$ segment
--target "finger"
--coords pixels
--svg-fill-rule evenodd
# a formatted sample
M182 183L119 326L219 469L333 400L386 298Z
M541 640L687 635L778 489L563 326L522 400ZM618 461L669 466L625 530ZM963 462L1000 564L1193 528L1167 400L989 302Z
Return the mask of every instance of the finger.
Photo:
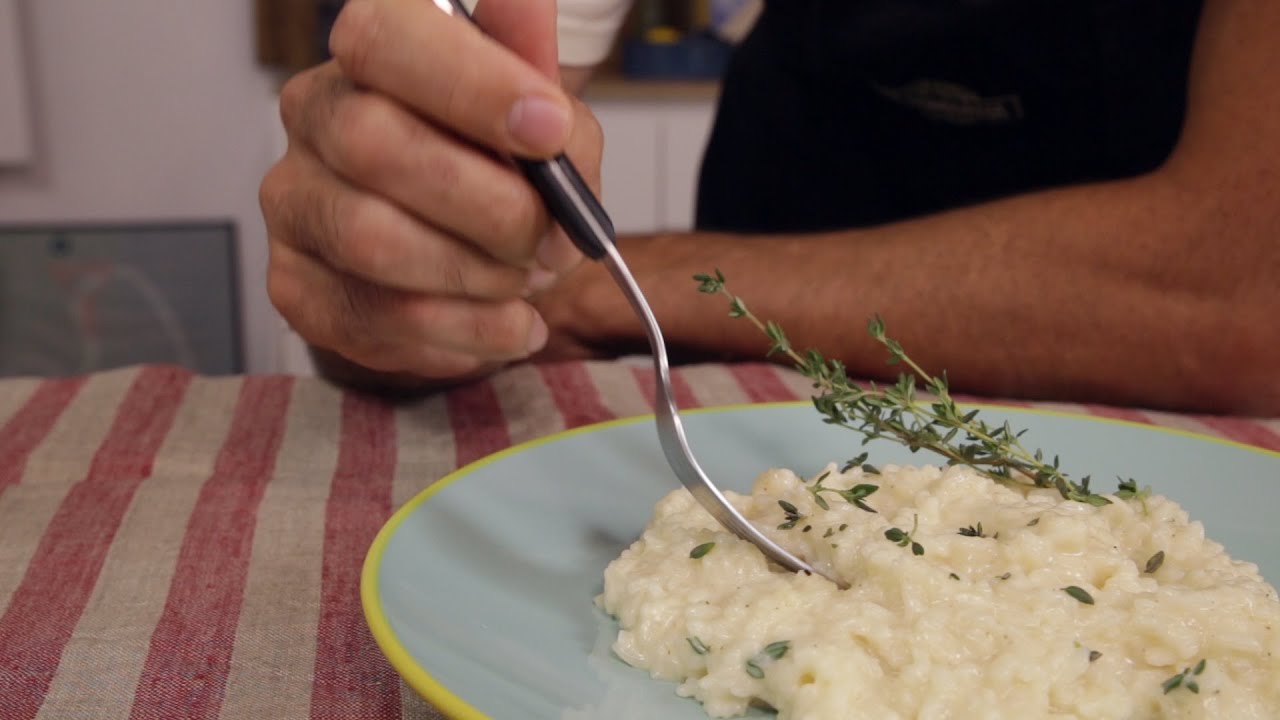
M516 54L555 82L559 83L559 61L557 38L557 3L553 0L484 0L477 5L473 15L479 25L496 41Z
M419 217L429 219L430 224L471 241L493 257L513 265L526 266L532 264L537 244L550 228L549 216L535 191L513 168L437 129L385 96L355 88L333 68L330 72L309 75L292 81L282 94L282 114L291 118L308 118L298 123L299 141L307 144L327 165L352 184L394 202Z
M575 102L576 119L573 133L565 152L578 169L589 187L597 198L601 197L601 162L604 138L600 124L584 103ZM581 252L560 227L555 226L553 231L547 234L535 253L540 266L561 273L573 268L583 259Z
M272 241L267 291L282 315L310 342L336 350L375 370L404 370L408 368L391 366L465 355L475 360L470 370L486 361L522 359L546 343L547 330L538 314L526 303L520 300L492 303L429 296L378 286L336 271L285 243Z
M397 289L438 295L496 300L520 297L546 282L541 273L527 271L498 261L471 245L455 239L423 223L381 197L355 189L321 167L318 161L303 150L291 147L284 160L270 170L262 183L260 199L270 235L343 271L369 281Z
M331 51L345 74L358 84L389 94L422 114L487 147L503 153L547 158L562 150L571 132L572 112L568 98L554 80L461 18L447 15L426 0L351 0L342 8L330 37ZM485 12L486 21L503 28L499 11ZM550 25L541 20L531 31L545 33ZM518 3L509 2L503 4L511 13ZM543 8L543 1L531 5Z

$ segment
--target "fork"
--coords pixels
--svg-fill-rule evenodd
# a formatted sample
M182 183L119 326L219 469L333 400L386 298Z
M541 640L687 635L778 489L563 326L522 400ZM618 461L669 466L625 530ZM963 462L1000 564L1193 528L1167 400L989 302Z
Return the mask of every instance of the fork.
M515 163L537 191L553 217L587 258L603 262L644 325L655 367L655 417L658 437L665 456L676 477L693 496L723 527L755 545L771 560L791 571L821 575L843 589L849 586L839 579L818 570L765 535L742 515L704 473L690 449L673 394L666 346L658 323L644 295L616 247L616 234L609 217L572 163L563 153L549 160L514 159ZM435 4L447 13L475 22L460 0L434 0Z

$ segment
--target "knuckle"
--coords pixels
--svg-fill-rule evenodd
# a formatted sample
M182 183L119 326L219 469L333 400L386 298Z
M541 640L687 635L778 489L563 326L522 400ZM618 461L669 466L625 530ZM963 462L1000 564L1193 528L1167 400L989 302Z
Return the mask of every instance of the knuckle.
M296 278L292 272L273 253L268 265L267 274L267 291L269 299L273 305L285 319L293 323L296 319L299 295Z
M443 294L462 297L467 297L471 295L471 284L464 261L455 253L447 253L442 257L438 259L434 269Z
M584 106L584 110L578 114L575 124L575 131L582 134L582 141L586 147L593 149L599 155L605 139L603 128L598 118Z
M377 309L382 291L375 285L344 277L337 295L338 310L332 321L332 333L336 341L346 348L366 347L372 343L372 327L376 319Z
M375 184L385 176L389 163L393 162L396 156L391 150L393 128L387 107L365 94L351 94L337 102L332 125L338 161L349 176L358 183Z
M463 170L458 158L452 152L423 152L417 174L425 185L432 188L439 196L441 202L450 202L456 198L456 191L460 188L463 177Z
M383 29L383 20L381 10L376 2L347 2L336 18L330 34L330 51L346 73L354 79L361 79L367 76L372 55Z
M296 182L290 153L272 166L264 176L258 192L259 203L266 228L274 239L295 246L306 240L306 236L310 231L306 218L297 206L300 192Z
M394 249L396 245L393 224L386 207L377 201L368 198L349 203L338 213L339 219L335 221L339 230L335 233L334 262L353 273L372 279L385 278L396 271L398 263Z
M488 215L491 235L508 251L499 255L513 255L515 260L523 261L532 257L535 239L544 231L547 220L541 202L532 188L525 183L511 183L498 205L501 209Z
M283 171L281 167L284 161L282 160L271 166L265 175L259 187L258 196L259 206L268 229L278 227L283 208L286 183L282 177Z
M470 328L472 337L476 345L502 355L524 355L531 321L530 311L522 303L512 302L488 308L474 314Z
M281 87L279 105L280 119L286 130L291 133L295 132L301 125L308 103L309 95L315 83L313 70L307 70L294 75Z

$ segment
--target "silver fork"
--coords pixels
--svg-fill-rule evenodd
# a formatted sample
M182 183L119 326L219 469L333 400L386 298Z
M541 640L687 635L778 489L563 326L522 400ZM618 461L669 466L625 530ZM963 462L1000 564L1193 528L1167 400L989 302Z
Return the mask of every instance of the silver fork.
M562 154L550 160L514 159L516 164L535 187L552 215L579 249L589 258L603 262L644 324L653 357L656 376L655 415L658 436L665 456L675 475L701 505L725 528L755 545L770 559L791 571L821 575L845 589L846 583L816 569L763 534L735 509L699 466L689 446L672 392L668 358L662 333L647 301L615 245L616 234L607 214L569 159ZM445 12L473 20L460 0L433 0Z

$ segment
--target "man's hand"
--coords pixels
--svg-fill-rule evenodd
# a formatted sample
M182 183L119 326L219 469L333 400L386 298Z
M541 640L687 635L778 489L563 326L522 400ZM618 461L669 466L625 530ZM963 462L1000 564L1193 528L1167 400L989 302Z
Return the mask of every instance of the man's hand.
M477 18L488 36L462 18L448 16L427 0L350 0L338 18L330 40L335 60L291 79L282 92L281 114L290 139L288 151L263 180L260 197L270 241L269 294L276 307L304 339L357 365L380 372L439 379L461 377L528 356L546 343L547 325L525 298L550 286L580 260L580 254L552 223L535 192L505 158L509 156L544 157L567 151L592 186L598 188L601 139L599 127L583 105L569 98L558 85L554 0L484 0Z

